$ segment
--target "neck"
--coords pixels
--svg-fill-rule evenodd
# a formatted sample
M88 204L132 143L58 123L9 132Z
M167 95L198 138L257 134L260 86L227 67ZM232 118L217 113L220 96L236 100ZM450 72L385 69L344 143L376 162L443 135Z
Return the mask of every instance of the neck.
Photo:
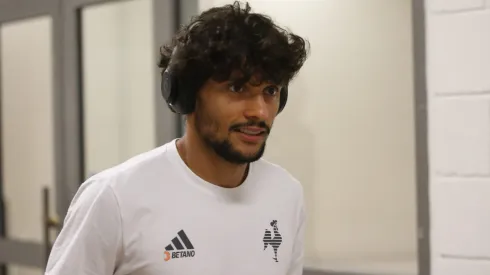
M197 136L191 132L187 131L183 137L177 141L177 149L181 157L188 167L197 175L206 181L225 188L233 188L239 186L245 180L248 164L235 164L228 162L220 157Z

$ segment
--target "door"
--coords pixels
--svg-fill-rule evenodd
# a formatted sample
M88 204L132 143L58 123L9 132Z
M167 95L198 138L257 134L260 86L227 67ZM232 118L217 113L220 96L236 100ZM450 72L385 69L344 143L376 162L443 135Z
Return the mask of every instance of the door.
M57 0L2 0L0 4L0 221L0 275L42 275L50 245L55 233L54 227L59 223L51 217L55 216L57 186L60 182L59 174L60 152L56 150L56 143L60 141L58 113L56 101L59 91L57 75L59 71L56 58L58 35L59 6Z
M178 117L169 111L160 94L160 72L156 66L161 44L169 41L174 32L179 5L173 0L0 0L0 275L43 275L49 252L72 198L81 182L89 176L121 162L130 157L160 145L178 136Z

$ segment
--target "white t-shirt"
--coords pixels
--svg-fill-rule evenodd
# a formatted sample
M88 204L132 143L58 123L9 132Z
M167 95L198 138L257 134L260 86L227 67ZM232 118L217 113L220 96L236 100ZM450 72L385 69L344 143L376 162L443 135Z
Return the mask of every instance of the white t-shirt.
M119 165L93 176L81 185L70 206L62 229L54 244L47 266L47 275L257 275L302 275L305 219L302 185L285 170L264 160L260 160L251 164L247 178L241 185L235 188L223 188L202 180L189 169L180 157L175 140L160 147L137 156Z

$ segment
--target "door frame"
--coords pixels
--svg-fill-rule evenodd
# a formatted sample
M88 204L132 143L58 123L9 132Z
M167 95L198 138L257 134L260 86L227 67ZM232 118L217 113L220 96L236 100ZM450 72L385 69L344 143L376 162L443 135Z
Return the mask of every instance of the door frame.
M62 131L60 127L61 123L61 117L59 100L62 95L61 91L60 80L61 71L60 64L60 56L55 54L61 49L61 31L60 4L59 0L9 0L0 2L0 24L42 16L51 16L52 20L52 71L54 118L54 143L57 144L63 141ZM45 215L46 219L39 226L44 229L44 242L40 243L31 241L13 240L8 238L8 232L5 232L5 211L1 214L2 231L0 235L0 263L2 267L0 270L0 274L6 274L5 264L13 264L31 267L44 268L46 263L47 255L50 246L47 233L49 217ZM55 188L59 189L63 184L62 172L65 168L62 151L58 146L54 146L55 176ZM0 159L0 198L3 198L3 167ZM40 212L43 206L30 206L37 207ZM0 144L0 152L2 152L1 143ZM39 196L45 195L40 192ZM45 204L50 203L45 200ZM0 85L2 80L0 76ZM1 101L1 92L0 94L0 103Z
M430 275L432 263L431 254L431 225L430 202L430 177L429 168L430 164L429 157L429 147L428 140L429 136L428 123L427 81L426 38L426 9L425 4L426 0L411 0L412 16L412 32L414 91L415 136L416 186L417 214L418 266L418 275Z

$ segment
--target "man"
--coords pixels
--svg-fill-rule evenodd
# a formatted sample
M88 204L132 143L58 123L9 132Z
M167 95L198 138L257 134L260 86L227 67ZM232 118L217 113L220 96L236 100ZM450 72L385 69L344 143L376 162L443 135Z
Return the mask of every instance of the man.
M124 275L200 275L204 274L243 275L302 275L305 216L302 186L290 174L278 166L261 159L274 119L285 106L287 95L287 85L302 66L307 56L306 43L302 38L278 28L270 19L262 15L251 13L248 5L242 7L237 3L205 11L177 33L171 44L162 47L160 65L162 69L162 93L172 111L186 115L186 132L184 136L91 177L81 185L70 206L62 229L54 245L48 262L46 275Z

